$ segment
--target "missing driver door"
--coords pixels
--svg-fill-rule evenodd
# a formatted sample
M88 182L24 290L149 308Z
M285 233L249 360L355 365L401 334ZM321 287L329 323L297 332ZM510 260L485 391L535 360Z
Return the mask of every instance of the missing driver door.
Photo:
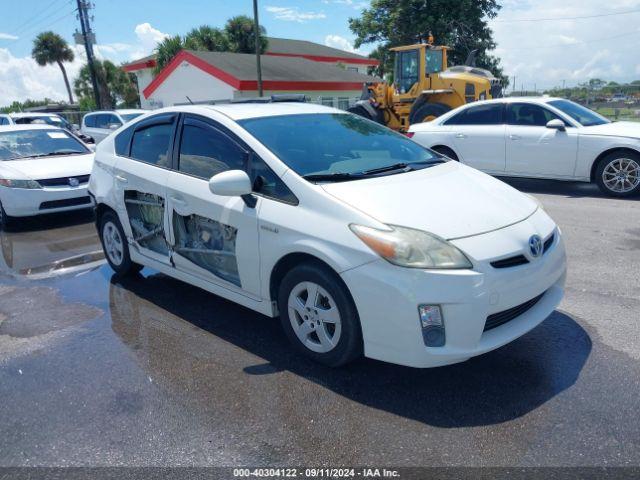
M195 116L185 116L178 128L176 164L176 171L169 176L167 184L167 200L170 229L169 239L173 253L172 257L176 269L254 298L259 298L260 286L258 271L259 261L257 214L259 203L252 208L246 205L241 197L227 197L215 195L209 190L209 179L214 175L226 170L245 169L247 153L243 147L212 122Z

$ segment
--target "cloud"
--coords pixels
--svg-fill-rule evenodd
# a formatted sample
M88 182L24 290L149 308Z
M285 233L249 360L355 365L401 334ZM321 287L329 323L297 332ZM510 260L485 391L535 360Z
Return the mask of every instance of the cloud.
M501 2L503 6L496 19L489 21L498 45L494 53L501 58L504 73L511 77L515 76L517 88L533 89L534 85L540 90L563 85L575 85L596 77L606 80L625 82L637 79L640 75L636 65L640 65L640 54L635 45L640 38L639 13L580 19L570 18L607 14L632 10L634 5L628 0L609 0L604 11L600 0L551 0L521 1L509 0ZM515 21L541 18L554 20L540 21Z
M348 0L322 0L322 3L327 4L332 4L345 5L357 10L361 10L366 8L370 6L370 3L366 1Z
M15 57L8 48L0 48L0 106L6 106L16 100L21 101L28 99L42 99L46 97L51 99L68 101L68 97L61 72L57 65L39 66L30 56ZM139 58L150 54L158 42L168 35L156 29L148 23L142 23L135 27L136 42L130 44L122 43L98 44L94 46L96 57L101 60L108 59L117 64L126 61ZM83 46L70 44L75 54L74 62L64 63L71 83L77 76L81 67L86 63L85 50Z
M20 37L11 34L0 32L0 40L16 40Z
M334 35L330 34L325 37L325 45L331 47L335 48L349 52L356 53L356 49L353 47L352 43L345 38L338 35Z
M309 20L322 19L326 18L325 14L321 12L311 12L309 11L305 12L301 11L296 7L287 7L267 6L266 10L274 15L275 19L286 21L291 21L303 23Z

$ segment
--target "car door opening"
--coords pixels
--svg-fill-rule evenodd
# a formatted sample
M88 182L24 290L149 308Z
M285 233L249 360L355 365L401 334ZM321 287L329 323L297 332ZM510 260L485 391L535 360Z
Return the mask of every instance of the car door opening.
M135 243L142 247L163 255L168 255L169 250L164 233L164 200L159 196L152 194L135 191L125 191L125 202L130 223L134 238L133 239Z
M236 253L236 246L237 228L195 214L183 216L174 211L173 220L173 226L175 238L174 251L200 267L221 278L241 288Z

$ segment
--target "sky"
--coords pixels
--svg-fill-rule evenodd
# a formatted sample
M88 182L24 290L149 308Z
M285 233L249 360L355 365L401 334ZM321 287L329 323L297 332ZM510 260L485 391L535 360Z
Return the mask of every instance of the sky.
M494 54L501 58L504 73L515 79L516 89L538 90L563 85L571 86L594 77L621 82L640 79L640 0L498 0L503 7L496 18L489 22L498 46ZM73 44L73 33L79 26L75 10L77 0L0 0L0 9L4 12L0 19L0 107L16 100L49 98L60 101L66 98L63 79L57 66L40 67L29 57L34 37L43 30L53 30L66 38L76 51L76 60L67 66L70 78L75 78L85 59L83 49ZM95 4L93 26L96 33L98 57L121 63L150 54L156 43L167 35L184 34L193 27L205 24L221 27L229 17L240 14L252 15L252 0L93 0ZM271 36L308 40L353 52L353 36L348 27L348 18L357 16L370 2L363 0L260 0L260 22ZM375 45L365 45L357 52L367 55Z

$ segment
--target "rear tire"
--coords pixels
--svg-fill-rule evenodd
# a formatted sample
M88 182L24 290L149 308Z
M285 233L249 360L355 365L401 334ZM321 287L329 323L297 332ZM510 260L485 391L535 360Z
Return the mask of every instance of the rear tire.
M624 151L613 152L601 159L596 168L595 179L596 183L601 191L608 195L621 198L633 196L640 193L640 155L632 152Z
M411 125L421 123L432 120L448 112L451 108L445 104L437 103L425 103L410 112L409 120Z
M119 275L124 276L137 274L143 267L142 265L132 262L130 257L129 248L123 228L115 212L111 211L106 211L100 218L98 230L104 253L107 260L112 269Z
M363 348L360 321L355 305L345 284L337 274L323 265L312 263L307 263L295 267L286 274L279 287L278 304L282 326L289 340L300 353L320 363L333 367L345 365L362 355Z
M459 161L458 157L454 151L448 147L444 146L435 146L430 149L445 156L455 161Z
M384 113L382 110L376 109L376 116L374 117L371 116L368 110L361 105L355 105L348 108L347 112L354 114L373 121L380 124L384 124Z

